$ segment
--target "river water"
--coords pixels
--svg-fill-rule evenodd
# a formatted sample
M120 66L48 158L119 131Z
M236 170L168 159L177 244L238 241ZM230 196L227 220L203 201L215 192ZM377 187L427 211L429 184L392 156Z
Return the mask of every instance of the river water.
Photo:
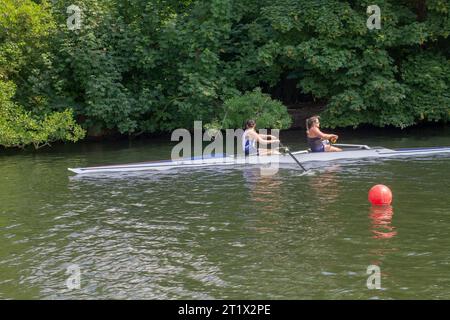
M275 176L263 177L257 168L195 170L79 178L66 170L70 167L167 159L173 145L165 139L64 145L34 153L11 152L0 154L0 299L417 299L421 298L450 299L450 157L437 157L358 162L341 164L331 163L306 175L295 168L283 168ZM361 131L340 133L342 142L397 147L450 146L450 128L422 129L406 131ZM372 208L367 199L368 190L375 184L385 184L393 190L394 202L391 208ZM304 148L303 132L291 131L282 134L283 140L293 149ZM381 289L369 289L367 268L372 265L380 267Z

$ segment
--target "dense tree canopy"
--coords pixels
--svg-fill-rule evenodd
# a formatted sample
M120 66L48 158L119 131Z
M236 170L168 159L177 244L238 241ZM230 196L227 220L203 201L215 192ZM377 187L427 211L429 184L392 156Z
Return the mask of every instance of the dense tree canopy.
M53 122L57 135L48 133L49 140L77 140L83 136L82 130L72 121L72 111L80 125L93 134L111 132L133 135L171 130L180 127L191 128L195 119L227 126L239 126L240 115L260 114L266 126L286 128L290 123L285 108L261 93L259 89L286 104L294 104L300 101L326 101L327 107L321 117L328 126L357 126L363 124L404 127L427 121L448 121L450 113L450 2L446 0L376 0L381 10L381 29L369 30L366 24L368 17L367 8L374 1L358 0L202 0L76 0L39 1L23 0L3 0L0 9L0 92L0 145L23 145L34 143L28 127L17 124L12 111L37 123L33 132L42 132L48 118L61 117L65 121ZM80 28L72 31L67 22L74 13L66 10L74 2L81 10ZM272 112L258 103L267 100ZM38 144L46 143L44 133Z
M47 145L51 142L60 140L71 141L76 141L84 137L84 130L75 122L71 108L61 108L60 112L53 111L49 101L50 96L45 92L47 84L39 76L40 70L45 69L45 65L51 63L48 54L50 39L55 27L49 7L45 4L38 5L30 1L4 0L0 5L0 145L8 147L24 147L32 143L37 148ZM19 94L16 95L16 83L20 88ZM13 100L15 95L20 104ZM25 110L22 105L27 106Z

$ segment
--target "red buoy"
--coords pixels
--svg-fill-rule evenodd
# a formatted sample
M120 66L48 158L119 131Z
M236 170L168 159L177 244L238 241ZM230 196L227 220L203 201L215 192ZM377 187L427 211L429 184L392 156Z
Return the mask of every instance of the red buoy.
M379 206L384 205L390 205L392 202L392 193L390 189L387 186L383 185L376 185L370 189L368 198L370 203L373 205Z

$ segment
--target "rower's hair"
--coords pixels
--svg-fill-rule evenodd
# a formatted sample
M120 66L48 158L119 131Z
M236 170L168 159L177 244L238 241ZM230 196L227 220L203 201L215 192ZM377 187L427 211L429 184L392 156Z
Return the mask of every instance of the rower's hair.
M314 123L320 119L320 116L313 116L309 118L306 121L306 128L308 132L309 130Z
M256 123L254 120L250 119L246 121L245 125L245 129L247 129L255 127Z

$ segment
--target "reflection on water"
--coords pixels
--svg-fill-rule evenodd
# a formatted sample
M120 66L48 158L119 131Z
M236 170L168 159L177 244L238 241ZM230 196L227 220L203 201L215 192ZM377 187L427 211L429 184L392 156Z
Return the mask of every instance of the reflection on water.
M369 216L371 220L371 230L373 234L373 238L378 239L389 239L394 237L398 234L394 226L391 225L394 212L392 206L372 206L370 210Z
M392 206L372 206L369 213L370 225L370 230L372 234L372 238L376 242L376 246L369 251L372 259L370 264L379 266L381 270L382 287L385 289L386 285L382 283L389 283L397 285L398 287L396 274L392 272L390 268L389 269L390 264L385 262L390 258L398 254L399 249L395 245L392 246L391 240L397 236L396 228L392 224L392 220L394 212ZM379 299L379 296L375 295L372 299Z
M269 175L265 169L256 168L252 168L247 170L243 170L242 173L246 185L250 192L250 197L249 201L254 203L256 205L261 205L260 209L265 212L273 212L282 208L283 203L282 186L283 182L277 174Z
M73 176L67 172L67 167L74 167L165 159L170 152L170 145L156 145L152 142L131 146L114 144L107 148L73 147L32 156L19 155L0 158L0 298L48 299L355 299L450 298L450 288L448 244L450 240L449 158L367 161L360 163L330 163L303 174L300 169L287 166L274 175L261 174L260 168L176 170L158 173L149 172L93 176ZM377 183L390 185L395 194L395 221L392 207L368 209L367 191ZM372 145L388 143L387 147L413 147L433 144L450 145L450 137L414 140L411 136L401 141L390 136L385 138L363 136ZM82 270L81 290L67 291L65 271L67 264L78 264ZM367 265L381 266L383 291L367 290Z
M311 195L315 195L315 199L323 206L330 205L337 201L340 195L340 191L341 187L339 179L337 175L340 170L342 169L340 165L334 164L326 167L319 173L310 177L309 181L309 185L311 190Z

